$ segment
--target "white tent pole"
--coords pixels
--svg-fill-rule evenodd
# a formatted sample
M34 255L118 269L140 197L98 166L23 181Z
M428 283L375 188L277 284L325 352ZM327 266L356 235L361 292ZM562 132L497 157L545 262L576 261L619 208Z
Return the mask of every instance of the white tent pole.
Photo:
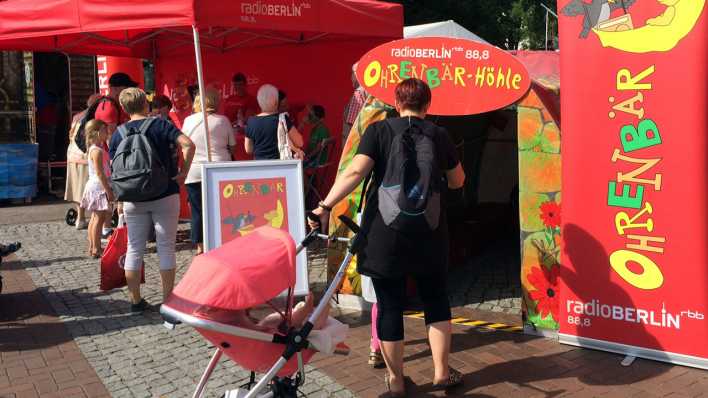
M208 124L208 117L205 104L205 87L203 73L203 68L200 44L199 33L197 28L194 24L191 29L193 29L195 54L199 91L201 109L205 131L206 133L204 138L207 152L207 159L210 163L211 161L210 134Z

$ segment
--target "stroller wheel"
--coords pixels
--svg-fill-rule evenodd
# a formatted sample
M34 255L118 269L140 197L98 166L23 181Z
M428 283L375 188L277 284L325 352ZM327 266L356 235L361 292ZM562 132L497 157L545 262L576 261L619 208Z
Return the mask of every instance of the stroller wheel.
M73 208L71 208L67 211L65 219L66 223L70 226L74 226L76 223L78 215L78 212Z

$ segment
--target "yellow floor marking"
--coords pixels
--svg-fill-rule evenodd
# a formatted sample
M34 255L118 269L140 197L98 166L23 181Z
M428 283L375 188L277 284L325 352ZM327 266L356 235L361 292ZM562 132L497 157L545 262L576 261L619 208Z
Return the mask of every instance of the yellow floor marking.
M523 331L523 327L519 326L514 326L501 323L495 323L478 320L472 320L461 317L455 317L450 322L454 324L474 327L487 329L517 333ZM416 311L405 311L404 316L423 320L425 313Z

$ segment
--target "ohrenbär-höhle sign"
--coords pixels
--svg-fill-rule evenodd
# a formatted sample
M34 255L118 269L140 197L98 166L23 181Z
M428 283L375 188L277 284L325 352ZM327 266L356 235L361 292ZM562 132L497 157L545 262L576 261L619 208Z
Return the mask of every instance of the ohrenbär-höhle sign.
M358 64L356 72L358 81L367 92L390 105L394 104L396 85L402 80L414 77L425 81L431 88L433 99L429 113L437 115L462 115L482 113L502 108L516 102L530 89L530 78L524 66L512 55L500 49L486 44L462 39L427 37L393 41L375 48L364 55Z

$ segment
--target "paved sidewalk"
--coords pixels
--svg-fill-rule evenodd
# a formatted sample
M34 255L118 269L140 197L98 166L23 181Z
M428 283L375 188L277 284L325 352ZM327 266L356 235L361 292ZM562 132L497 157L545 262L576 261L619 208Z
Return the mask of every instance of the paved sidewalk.
M155 309L142 316L127 315L129 305L124 289L106 293L98 291L98 262L85 257L85 231L77 231L60 222L0 226L0 241L22 240L23 246L18 261L3 263L5 288L0 297L0 397L67 396L162 397L188 397L210 356L211 347L195 332L186 326L170 332L163 327ZM620 397L708 397L708 372L639 359L630 368L620 366L621 356L560 345L552 340L510 333L455 325L450 365L465 373L465 386L446 396L501 397L611 396ZM349 358L317 356L310 366L303 392L309 397L378 397L385 393L383 382L384 371L371 369L366 362L369 349L369 314L343 316L352 327L347 343L353 349ZM423 320L406 319L406 373L412 379L410 397L445 396L431 389L432 369ZM219 397L225 388L237 386L246 380L248 373L224 359L207 387L210 397ZM464 293L464 302L453 311L455 316L509 324L518 323L518 316L510 311L492 312L479 310L472 300ZM143 294L151 304L160 304L160 286L155 254L151 251L146 260L148 264ZM178 256L179 275L184 272L194 254L182 244ZM313 285L321 286L326 269L316 264L310 275ZM476 282L458 282L468 288L485 279L480 277ZM487 280L490 289L499 283Z
M212 353L212 347L193 329L182 325L172 332L164 328L156 308L141 316L130 316L125 288L109 292L99 292L99 261L86 258L86 231L76 231L60 221L42 224L7 225L0 227L0 241L22 241L23 247L17 255L43 298L47 301L109 392L112 397L189 397ZM232 388L245 383L250 374L226 359L222 359L207 387L209 397L220 397L228 386ZM352 396L343 387L322 373L311 371L305 389L311 397ZM146 257L146 283L142 288L143 295L150 304L157 305L162 301L156 253L153 248ZM178 245L178 280L188 266L194 253L184 245ZM5 307L3 293L0 297L0 306Z
M0 299L0 397L14 398L47 397L108 397L109 393L64 326L44 299L28 275L14 256L3 258L2 271L4 286Z
M708 372L701 370L638 359L629 367L620 366L623 356L561 345L555 341L521 334L458 326L453 326L453 339L450 365L465 374L463 387L445 393L432 390L432 363L422 320L407 318L406 322L405 373L413 382L408 386L409 398L442 396L465 397L639 397L643 398L664 397L708 397ZM384 370L371 368L366 363L369 350L369 320L352 318L349 322L357 326L352 329L347 341L352 348L350 358L330 357L318 357L311 363L346 387L359 397L366 398L385 396ZM452 315L498 322L510 322L509 315L455 308Z

